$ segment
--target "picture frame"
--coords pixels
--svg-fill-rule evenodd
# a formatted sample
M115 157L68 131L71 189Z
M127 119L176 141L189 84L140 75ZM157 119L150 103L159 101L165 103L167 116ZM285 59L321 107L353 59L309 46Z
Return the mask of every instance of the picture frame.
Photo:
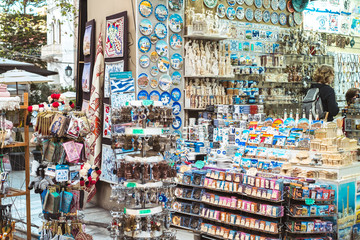
M82 76L82 88L83 92L90 92L91 86L91 62L88 62L84 63L84 64Z
M123 72L124 70L124 60L119 60L121 61L111 62L107 62L105 63L105 67L104 86L104 98L109 98L110 96L110 88L111 90L110 81L110 73L117 72Z
M123 12L106 17L105 46L105 51L104 55L105 59L115 59L127 57L127 20L127 11Z

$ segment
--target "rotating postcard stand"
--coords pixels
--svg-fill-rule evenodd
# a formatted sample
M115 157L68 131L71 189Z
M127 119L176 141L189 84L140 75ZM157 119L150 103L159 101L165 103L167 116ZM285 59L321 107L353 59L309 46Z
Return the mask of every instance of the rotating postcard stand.
M113 142L112 146L116 154L116 166L114 172L117 176L119 180L119 184L113 184L112 189L111 200L118 203L119 209L111 212L113 219L110 229L110 236L116 239L148 239L155 240L176 239L174 232L170 230L170 208L172 203L175 199L173 190L175 185L173 180L176 176L175 164L169 159L171 159L169 150L174 147L176 143L175 138L171 135L167 134L169 126L173 123L172 107L163 106L162 102L147 101L131 101L125 106L118 109L112 109L112 121L115 129L122 129L113 134Z

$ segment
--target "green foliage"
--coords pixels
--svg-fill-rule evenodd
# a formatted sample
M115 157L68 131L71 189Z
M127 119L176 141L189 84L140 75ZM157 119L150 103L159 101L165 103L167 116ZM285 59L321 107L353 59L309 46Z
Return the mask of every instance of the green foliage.
M77 22L75 22L78 16L78 10L77 6L73 5L72 2L74 1L70 0L57 0L56 2L56 6L59 7L60 7L62 16L67 18L67 21L72 22L77 26ZM72 35L71 33L70 35Z
M33 105L38 104L45 102L48 102L48 98L53 92L50 85L47 83L42 83L40 84L31 84L30 86L30 90L29 105Z
M26 15L27 7L31 6L35 8L41 7L46 5L46 0L2 0L0 5L6 13L7 12L20 12Z

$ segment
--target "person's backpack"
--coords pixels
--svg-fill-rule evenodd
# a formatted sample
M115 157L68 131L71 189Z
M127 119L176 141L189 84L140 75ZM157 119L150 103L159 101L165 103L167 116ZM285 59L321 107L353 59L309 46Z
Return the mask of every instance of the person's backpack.
M325 114L323 107L322 101L320 97L320 89L318 88L312 88L308 90L306 95L303 99L302 107L303 111L305 111L306 116L308 116L311 114L312 114L312 118L315 119L317 113L320 119L324 118Z

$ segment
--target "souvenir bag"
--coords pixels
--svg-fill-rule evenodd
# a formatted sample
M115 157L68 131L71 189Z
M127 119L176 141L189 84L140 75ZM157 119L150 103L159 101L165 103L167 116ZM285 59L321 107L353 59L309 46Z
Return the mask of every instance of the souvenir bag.
M59 211L60 199L60 195L56 192L52 192L48 191L45 198L44 205L44 210L47 212L52 213L56 213Z
M61 198L60 207L60 211L64 213L68 213L70 212L71 204L73 198L73 194L70 192L64 191L60 193Z
M74 195L73 196L71 204L70 211L71 213L75 213L76 211L80 209L80 191L78 190L73 190L70 192Z
M325 115L322 102L320 95L320 88L312 88L310 89L309 89L305 97L304 96L302 107L306 114L306 116L312 115L312 116L314 120L317 114L321 120Z
M50 141L48 141L48 142L44 149L45 151L44 150L43 160L47 161L48 162L52 162L54 156L56 145L54 142Z
M82 117L78 119L79 125L79 134L81 137L85 137L86 135L90 133L90 126L87 118L85 116L83 117Z

